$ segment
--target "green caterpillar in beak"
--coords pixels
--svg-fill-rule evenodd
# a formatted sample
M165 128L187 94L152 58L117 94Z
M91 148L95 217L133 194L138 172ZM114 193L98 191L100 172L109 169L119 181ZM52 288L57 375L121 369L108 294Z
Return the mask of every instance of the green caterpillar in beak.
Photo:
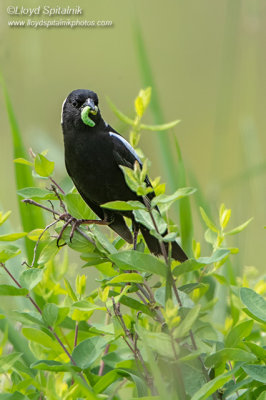
M81 118L84 124L89 125L87 126L93 127L95 126L95 122L89 117L89 114L96 115L98 111L98 109L96 106L94 111L89 106L85 106L87 107L84 107L81 113Z

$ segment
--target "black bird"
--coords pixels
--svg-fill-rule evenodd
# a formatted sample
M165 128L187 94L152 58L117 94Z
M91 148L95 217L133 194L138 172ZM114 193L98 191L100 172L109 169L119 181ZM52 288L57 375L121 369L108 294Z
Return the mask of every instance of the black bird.
M133 169L136 159L142 168L141 162L136 152L128 142L108 124L102 118L98 105L98 96L94 91L79 89L71 92L63 103L61 121L64 138L66 169L81 196L98 217L129 243L133 243L132 234L125 222L124 216L131 217L136 233L139 228L151 252L157 255L163 254L159 242L149 231L146 227L134 221L134 214L129 212L109 210L101 207L103 203L119 200L125 201L134 200L144 202L143 198L131 190L127 185L120 166L125 166ZM177 242L172 242L172 257L182 262L188 258ZM152 192L147 195L150 200L156 195ZM146 185L151 186L148 177L145 178ZM165 242L166 250L168 247Z

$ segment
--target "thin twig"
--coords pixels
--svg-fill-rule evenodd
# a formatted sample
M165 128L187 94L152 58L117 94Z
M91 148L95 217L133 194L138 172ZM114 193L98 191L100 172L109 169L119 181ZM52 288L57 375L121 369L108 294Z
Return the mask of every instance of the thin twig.
M49 212L58 216L62 215L58 212L43 205L31 199L25 199L21 201L24 203L29 204L30 204L41 208Z
M137 291L136 294L145 305L149 305L149 304L139 291Z
M65 205L59 193L58 192L57 187L55 185L57 185L55 181L54 183L56 184L54 185L51 185L51 188L53 192L54 192L58 200L59 200L60 206L66 214L67 212L67 210Z
M64 191L56 181L51 177L49 177L50 181L58 188L63 195L65 195L65 192Z
M137 283L136 285L138 288L150 303L151 300L149 294L142 286L142 285Z

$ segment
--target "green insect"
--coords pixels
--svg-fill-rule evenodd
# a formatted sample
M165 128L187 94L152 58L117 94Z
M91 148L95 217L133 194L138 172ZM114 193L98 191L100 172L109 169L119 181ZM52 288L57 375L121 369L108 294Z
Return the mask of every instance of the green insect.
M96 115L98 111L97 106L95 111L91 110L92 109L88 106L84 107L81 113L81 118L84 124L89 125L87 126L93 127L95 126L95 122L89 117L89 113L90 114Z

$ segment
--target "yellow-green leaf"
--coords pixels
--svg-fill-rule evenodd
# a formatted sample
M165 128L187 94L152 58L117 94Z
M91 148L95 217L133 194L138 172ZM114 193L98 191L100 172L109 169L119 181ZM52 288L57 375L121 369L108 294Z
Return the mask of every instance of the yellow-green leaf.
M15 160L14 158L14 163L26 165L31 166L33 166L33 163L23 158L16 158Z
M27 234L26 232L23 232L19 233L15 233L0 235L0 241L15 241L22 238L23 236L24 238Z
M53 173L54 167L54 162L50 161L44 156L42 154L38 154L36 155L34 165L36 173L43 177L48 177Z
M37 240L43 241L48 240L50 236L48 231L43 232L45 231L42 229L35 229L30 232L29 232L27 236L30 240L35 241L39 241Z

